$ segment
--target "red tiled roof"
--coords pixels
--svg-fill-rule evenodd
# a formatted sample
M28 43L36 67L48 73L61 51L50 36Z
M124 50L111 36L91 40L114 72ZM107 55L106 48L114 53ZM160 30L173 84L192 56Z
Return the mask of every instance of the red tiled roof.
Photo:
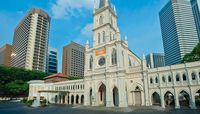
M55 74L45 77L45 79L54 78L55 77L68 78L67 76L61 73L57 74Z

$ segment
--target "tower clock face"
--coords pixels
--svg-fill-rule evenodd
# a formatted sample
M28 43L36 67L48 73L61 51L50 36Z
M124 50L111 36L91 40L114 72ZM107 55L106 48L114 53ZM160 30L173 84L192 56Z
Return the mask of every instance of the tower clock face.
M98 62L99 66L101 66L105 65L105 60L106 62L105 57L100 57L100 58Z

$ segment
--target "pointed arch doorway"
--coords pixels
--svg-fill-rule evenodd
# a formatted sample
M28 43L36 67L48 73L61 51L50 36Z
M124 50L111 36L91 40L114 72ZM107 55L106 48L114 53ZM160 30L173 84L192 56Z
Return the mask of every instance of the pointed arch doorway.
M134 95L135 93L135 105L140 106L142 105L141 90L138 86L135 88Z
M115 87L113 89L113 102L114 106L119 106L119 98L118 89L119 88Z
M98 90L99 101L99 105L102 106L106 106L106 86L102 83Z

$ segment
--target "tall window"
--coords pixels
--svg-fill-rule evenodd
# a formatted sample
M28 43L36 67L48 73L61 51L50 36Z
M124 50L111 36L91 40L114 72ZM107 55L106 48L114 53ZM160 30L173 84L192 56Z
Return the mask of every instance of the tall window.
M168 76L168 82L171 82L172 80L171 76Z
M110 41L112 41L112 33L110 31Z
M92 56L90 58L89 67L90 71L93 67L93 57Z
M117 54L116 49L113 49L112 54L112 65L118 64L117 63Z
M103 42L105 42L106 38L105 31L103 31Z
M153 79L151 77L150 79L150 84L152 84L153 83Z
M183 81L186 81L187 79L185 74L184 73L182 79L183 77Z
M155 83L158 83L158 77L155 78Z
M192 80L196 80L196 76L195 73L192 73Z
M132 63L130 57L128 58L129 60L129 67L133 66L132 65Z
M102 25L103 23L103 16L100 16L99 21L99 25Z
M101 36L99 32L98 34L98 44L102 43L101 42Z
M180 81L180 78L178 74L176 76L176 80L177 82Z

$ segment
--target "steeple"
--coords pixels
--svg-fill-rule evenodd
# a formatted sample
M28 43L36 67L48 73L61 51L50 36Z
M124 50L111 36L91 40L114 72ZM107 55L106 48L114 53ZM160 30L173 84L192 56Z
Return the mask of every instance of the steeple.
M111 0L100 0L99 7L100 8L108 6L111 6L110 1Z

